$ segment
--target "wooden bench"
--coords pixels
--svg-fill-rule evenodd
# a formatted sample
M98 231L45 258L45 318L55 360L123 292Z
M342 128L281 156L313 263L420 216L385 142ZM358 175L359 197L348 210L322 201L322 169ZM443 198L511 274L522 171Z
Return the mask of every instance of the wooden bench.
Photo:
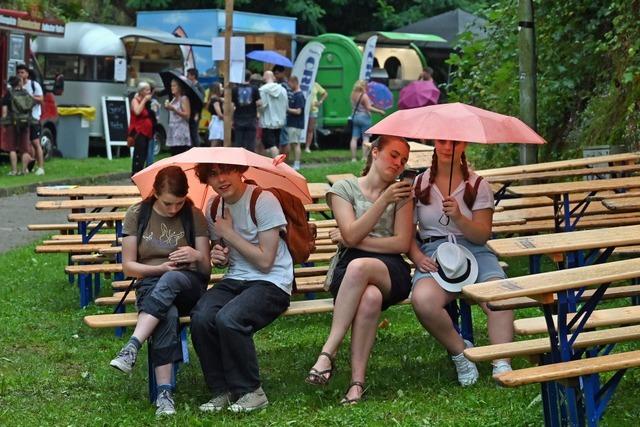
M51 239L42 241L40 245L56 245L60 246L65 245L75 245L82 244L82 236L78 235L55 235ZM109 243L120 243L119 238L117 241L115 234L97 234L93 236L88 244Z
M43 245L36 246L35 251L37 253L59 253L80 254L98 252L101 250L106 249L111 247L111 245L107 243L94 243L84 244L78 243L80 244L65 244Z
M583 217L576 225L576 229L589 229L607 227L624 226L629 225L640 224L640 215L634 212L633 213L615 214L595 215ZM492 233L499 234L511 235L515 234L522 235L553 232L555 231L555 224L553 220L536 220L528 221L524 224L512 225L499 225L492 227Z
M326 178L329 184L332 185L341 180L355 177L355 175L351 173L345 173L341 174L332 174L326 175Z
M542 180L595 175L624 174L634 173L640 170L640 164L633 164L629 165L582 168L547 171L500 175L490 176L485 178L492 183L507 183L521 181L525 181Z
M66 209L70 210L79 209L90 209L113 208L126 208L142 200L140 197L130 197L128 198L93 199L60 200L37 201L35 206L37 210L61 210Z
M70 185L68 186L41 186L36 188L36 195L43 197L65 197L70 198L93 197L122 197L139 196L139 189L134 185L92 185L82 186Z
M469 348L464 350L465 356L470 360L477 362L488 361L507 358L522 357L534 357L551 351L550 339L546 337L513 342L481 346ZM575 348L588 348L603 345L632 341L640 339L640 325L633 325L621 327L594 331L584 332L578 336L573 346Z

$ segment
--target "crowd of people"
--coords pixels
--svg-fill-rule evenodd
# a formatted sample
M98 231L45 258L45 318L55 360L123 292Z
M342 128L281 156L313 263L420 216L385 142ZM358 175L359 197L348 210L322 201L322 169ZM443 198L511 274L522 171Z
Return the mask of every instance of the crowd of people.
M44 99L42 87L33 77L33 73L23 64L19 64L16 68L16 75L9 78L8 83L8 89L1 101L1 123L5 130L5 136L2 140L2 150L9 153L11 170L7 174L11 176L24 175L33 172L40 176L45 174L44 163L44 156L40 140L42 133L40 121ZM18 168L18 158L22 164Z
M175 413L171 364L181 359L177 316L190 314L192 338L211 399L198 407L204 412L230 411L249 412L269 405L260 375L253 335L270 324L288 308L294 279L293 259L280 232L288 222L276 196L267 191L260 192L255 203L255 217L249 215L252 196L256 186L243 180L247 166L223 164L198 164L195 169L199 181L212 187L223 202L209 201L203 213L194 208L188 197L188 183L184 172L177 165L164 168L156 175L152 196L128 209L123 226L123 272L139 279L136 291L139 319L132 336L112 361L110 365L124 372L131 372L142 344L148 340L157 382L156 414L170 415ZM327 201L333 211L338 227L330 232L331 240L340 247L330 267L328 288L335 300L331 328L318 356L304 380L314 386L326 386L333 377L337 352L350 329L351 333L351 379L341 404L356 405L366 393L366 372L382 311L409 297L419 323L449 352L461 386L475 384L479 375L476 365L464 356L463 350L471 344L460 337L443 307L458 296L464 284L505 278L496 258L486 247L493 213L493 197L489 184L469 169L464 152L467 143L436 140L431 168L416 178L400 180L409 156L409 144L400 137L382 136L371 144L362 176L337 182L327 194ZM485 306L491 344L512 341L512 311L493 312ZM211 266L227 269L221 282L206 291ZM493 375L511 370L509 359L493 361ZM273 89L271 71L264 76L274 96L266 105L284 96ZM407 255L416 266L414 275L402 255ZM291 86L293 93L298 88L294 79ZM277 131L268 137L276 141Z

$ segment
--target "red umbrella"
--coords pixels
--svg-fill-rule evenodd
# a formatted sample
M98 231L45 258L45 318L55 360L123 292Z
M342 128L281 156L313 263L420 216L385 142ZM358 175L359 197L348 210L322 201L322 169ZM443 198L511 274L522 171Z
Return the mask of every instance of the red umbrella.
M419 80L410 83L399 91L398 109L411 109L431 105L438 104L440 96L440 91L432 81L425 81Z
M134 175L132 179L140 191L143 198L151 194L153 183L157 172L165 167L172 165L180 166L186 173L189 185L189 196L197 207L203 209L209 197L216 193L209 185L200 183L194 170L197 163L210 163L244 165L250 167L244 174L244 178L253 180L259 185L266 188L275 187L285 190L297 197L305 204L313 203L312 201L305 178L284 162L284 156L280 156L274 159L257 154L242 148L230 147L200 147L191 149L183 153L156 162Z

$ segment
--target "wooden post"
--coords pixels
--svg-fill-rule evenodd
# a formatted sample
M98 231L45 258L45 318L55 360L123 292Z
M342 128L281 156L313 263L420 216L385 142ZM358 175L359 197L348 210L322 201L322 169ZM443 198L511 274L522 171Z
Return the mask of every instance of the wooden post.
M231 85L230 80L231 57L230 53L231 45L231 38L233 34L233 10L234 4L233 0L225 0L225 57L223 69L224 69L224 146L229 148L232 144L231 137L232 120L233 116L232 111Z
M518 47L519 51L520 111L520 118L529 126L534 130L537 130L537 95L536 91L537 81L536 77L537 69L537 57L535 41L534 13L532 0L519 0L519 28ZM537 163L537 146L530 144L524 144L520 146L520 164L533 164Z

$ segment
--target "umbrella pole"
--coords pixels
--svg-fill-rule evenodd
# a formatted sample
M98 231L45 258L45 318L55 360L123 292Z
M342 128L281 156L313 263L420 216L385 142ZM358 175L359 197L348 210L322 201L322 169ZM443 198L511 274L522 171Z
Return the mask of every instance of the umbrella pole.
M451 196L452 177L454 165L453 163L453 159L455 156L455 151L456 141L453 141L452 160L452 162L450 166L450 172L448 190L448 196Z

